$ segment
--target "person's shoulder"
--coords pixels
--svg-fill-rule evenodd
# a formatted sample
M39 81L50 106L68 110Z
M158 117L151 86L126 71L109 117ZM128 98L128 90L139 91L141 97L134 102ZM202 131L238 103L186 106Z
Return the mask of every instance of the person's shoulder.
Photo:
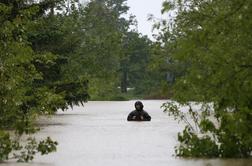
M147 113L147 111L143 110L144 113Z
M130 114L134 114L138 111L134 110L130 112Z
M144 114L148 114L148 112L144 110L143 111Z

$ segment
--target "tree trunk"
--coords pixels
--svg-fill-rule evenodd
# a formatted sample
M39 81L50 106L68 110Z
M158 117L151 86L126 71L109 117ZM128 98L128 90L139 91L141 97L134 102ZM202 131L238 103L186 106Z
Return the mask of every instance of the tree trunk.
M127 72L125 69L122 73L121 86L121 92L123 93L127 93Z

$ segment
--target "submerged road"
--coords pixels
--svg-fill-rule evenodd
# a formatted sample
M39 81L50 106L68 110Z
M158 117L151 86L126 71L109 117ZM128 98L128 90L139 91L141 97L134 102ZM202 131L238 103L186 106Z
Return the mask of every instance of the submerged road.
M56 115L48 119L42 119L42 129L37 135L37 137L43 137L50 136L59 143L57 152L44 156L36 156L35 160L29 163L17 163L13 161L9 161L5 163L0 164L2 166L252 166L252 159L185 159L174 157L174 146L178 145L177 138L177 132L182 130L182 126L164 113L160 107L165 100L143 100L144 108L152 117L152 122L126 122L127 114L134 109L134 101L112 102L101 102L97 101L89 102L83 107L76 107L66 112L59 111Z

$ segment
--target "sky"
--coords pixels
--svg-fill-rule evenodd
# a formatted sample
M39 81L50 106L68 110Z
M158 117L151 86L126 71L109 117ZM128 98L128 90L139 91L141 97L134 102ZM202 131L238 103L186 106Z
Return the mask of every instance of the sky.
M135 15L138 22L138 31L144 35L148 35L149 38L153 39L152 36L152 30L153 22L149 21L147 21L148 17L149 14L153 14L156 18L162 18L161 11L162 2L165 0L128 0L127 3L130 8L128 13Z

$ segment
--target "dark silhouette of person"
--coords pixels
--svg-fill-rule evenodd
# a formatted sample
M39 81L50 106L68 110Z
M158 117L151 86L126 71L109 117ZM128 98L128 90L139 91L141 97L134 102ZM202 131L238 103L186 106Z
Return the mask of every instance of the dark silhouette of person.
M135 101L135 106L136 110L132 111L128 116L127 120L130 121L151 121L151 117L147 112L143 110L143 106L144 107L142 102L138 101L136 103Z

